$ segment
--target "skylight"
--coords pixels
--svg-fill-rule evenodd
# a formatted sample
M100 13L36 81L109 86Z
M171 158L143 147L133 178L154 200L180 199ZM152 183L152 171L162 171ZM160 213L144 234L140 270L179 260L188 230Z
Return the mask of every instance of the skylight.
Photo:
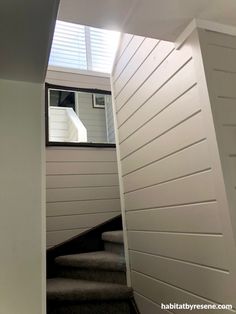
M95 28L57 20L53 40L49 63L50 66L63 67L73 69L94 71L107 73L111 73L113 63L120 35L119 32L112 31Z

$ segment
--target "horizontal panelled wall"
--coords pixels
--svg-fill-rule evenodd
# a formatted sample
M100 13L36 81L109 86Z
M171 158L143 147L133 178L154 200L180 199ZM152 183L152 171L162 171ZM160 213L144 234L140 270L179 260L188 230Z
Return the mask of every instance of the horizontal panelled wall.
M195 304L228 303L236 305L231 284L230 258L223 225L219 213L222 209L215 184L217 168L213 167L208 126L203 108L210 105L202 102L198 70L192 53L199 41L194 32L178 50L173 43L135 36L126 35L121 43L122 48L118 54L113 73L113 85L120 155L122 182L124 190L125 213L131 273L131 280L137 303L142 314L151 313L165 313L160 308L161 303L187 303ZM196 310L192 313L202 313L205 311Z
M119 188L117 170L117 165L115 148L72 148L51 147L46 149L46 183L47 193L46 197L47 229L47 248L51 247L60 243L115 216L120 214L120 207Z
M236 214L235 210L236 198L236 61L236 36L232 36L225 34L209 31L201 30L199 35L202 45L203 60L204 60L211 102L211 106L214 118L217 140L218 138L219 149L221 156L222 164L229 202L231 207L231 219L234 228L235 242L236 240Z

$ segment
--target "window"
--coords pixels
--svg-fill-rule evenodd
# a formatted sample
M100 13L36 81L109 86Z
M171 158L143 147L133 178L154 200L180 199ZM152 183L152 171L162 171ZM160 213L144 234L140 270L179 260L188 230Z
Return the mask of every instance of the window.
M120 33L76 24L57 20L53 40L51 52L49 61L49 65L69 68L101 72L110 73L112 68L113 62L118 44Z
M106 101L106 96L102 94L93 94L93 107L96 108L103 108L104 110Z

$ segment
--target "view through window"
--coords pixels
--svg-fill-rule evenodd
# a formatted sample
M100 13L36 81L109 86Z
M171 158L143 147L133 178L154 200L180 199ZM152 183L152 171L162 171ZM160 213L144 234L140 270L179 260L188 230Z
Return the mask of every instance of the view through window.
M48 136L49 142L80 143L115 143L115 139L113 119L112 108L112 101L110 92L101 91L100 93L93 91L82 91L50 87L49 85L48 90L48 114L49 132Z

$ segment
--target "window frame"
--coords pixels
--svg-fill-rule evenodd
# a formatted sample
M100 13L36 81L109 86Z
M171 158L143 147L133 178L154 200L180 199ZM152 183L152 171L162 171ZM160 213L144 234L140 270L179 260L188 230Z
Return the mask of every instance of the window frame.
M92 96L93 100L92 98L93 106L93 108L96 109L105 109L106 103L106 101L105 94L103 94L93 93L93 98ZM104 95L104 105L101 105L97 103L97 95L100 95L98 96Z
M74 67L72 65L72 67L64 65L50 63L50 60L53 47L54 37L53 38L51 50L49 58L49 63L48 65L52 67L62 67L68 69L72 70L70 71L76 70L80 70L86 72L94 72L101 73L110 74L112 71L114 60L111 59L111 67L109 71L104 71L97 69L94 63L93 58L97 56L96 53L94 55L95 48L91 47L93 46L92 33L97 31L102 33L104 30L104 32L108 31L109 32L110 30L103 29L101 28L97 28L90 26L83 25L71 22L67 22L58 19L57 22L61 22L65 23L74 24L83 27L84 40L85 46L85 50L86 68ZM122 34L118 32L117 45L116 49L118 48L118 44L120 40L121 35ZM116 53L115 51L114 56L115 58Z
M54 146L67 147L86 147L111 148L115 148L117 144L111 143L98 143L74 142L55 142L49 141L49 123L48 108L49 108L48 91L49 89L53 89L73 91L77 91L90 93L97 94L111 95L111 91L96 89L84 88L72 87L57 85L51 84L46 82L45 85L45 141L46 147Z

